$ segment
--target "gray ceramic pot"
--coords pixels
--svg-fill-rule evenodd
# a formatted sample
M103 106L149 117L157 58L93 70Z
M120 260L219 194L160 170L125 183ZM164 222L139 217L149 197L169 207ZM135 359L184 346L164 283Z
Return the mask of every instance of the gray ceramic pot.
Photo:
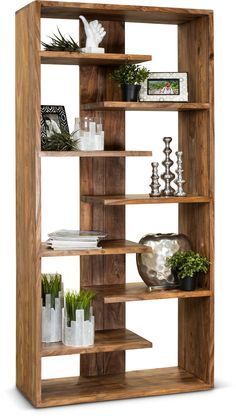
M167 257L171 257L176 251L186 251L191 249L191 245L189 239L183 234L162 234L148 234L141 238L140 243L152 247L153 251L152 253L137 254L136 258L138 270L141 277L150 290L155 289L167 289L179 287L179 282L177 276L174 276L170 268L165 265Z

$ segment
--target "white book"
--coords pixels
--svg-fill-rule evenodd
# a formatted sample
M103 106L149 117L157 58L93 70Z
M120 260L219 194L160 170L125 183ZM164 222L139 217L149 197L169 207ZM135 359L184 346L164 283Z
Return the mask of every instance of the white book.
M100 239L105 238L107 234L104 233L99 231L92 231L72 230L66 230L62 229L48 234L49 237L54 239L55 240L63 241L64 240L89 241L97 241Z

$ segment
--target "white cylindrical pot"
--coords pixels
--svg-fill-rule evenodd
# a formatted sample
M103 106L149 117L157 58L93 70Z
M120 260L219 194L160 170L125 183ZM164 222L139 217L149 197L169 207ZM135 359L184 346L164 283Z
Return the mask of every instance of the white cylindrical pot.
M63 333L62 340L65 345L76 347L94 345L94 338L95 322L94 317L92 314L92 308L90 308L89 319L85 319L85 314L83 309L77 309L75 312L76 320L69 321L67 316L66 307L63 310Z
M58 342L62 340L62 317L63 297L61 293L60 293L58 298L55 298L55 307L52 307L51 294L46 294L45 299L45 306L42 305L42 342L50 343L51 342Z

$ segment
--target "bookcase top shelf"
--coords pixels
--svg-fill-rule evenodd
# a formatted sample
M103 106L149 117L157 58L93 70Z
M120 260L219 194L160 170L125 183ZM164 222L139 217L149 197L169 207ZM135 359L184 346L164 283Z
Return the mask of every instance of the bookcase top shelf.
M101 158L108 157L147 157L152 156L152 151L145 151L139 150L141 151L125 150L106 150L102 151L40 151L39 154L40 157L103 157Z
M130 63L135 64L152 60L152 55L123 54L109 53L100 54L90 53L66 52L42 51L39 52L42 64L49 64L72 65L118 65L124 63Z
M41 7L41 18L74 19L78 19L81 14L90 19L123 21L128 22L153 23L172 24L181 24L202 16L208 16L212 14L211 10L192 9L140 6L127 5L86 3L67 2L38 1Z

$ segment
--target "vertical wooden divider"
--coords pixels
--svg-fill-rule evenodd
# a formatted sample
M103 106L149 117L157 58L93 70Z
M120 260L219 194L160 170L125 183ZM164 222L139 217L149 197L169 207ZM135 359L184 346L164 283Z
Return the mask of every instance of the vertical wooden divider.
M125 193L125 158L80 158L80 195L112 195ZM81 287L86 286L125 283L125 255L110 255L108 256L81 257L80 278ZM108 239L125 239L125 207L105 207L99 204L94 206L81 202L80 207L80 228L105 231L108 235ZM108 75L115 67L89 66L80 68L80 104L102 100L120 100L120 90L111 82ZM84 376L121 373L125 371L125 351L107 353L87 354L81 356L80 373ZM105 149L125 150L125 114L122 110L115 112L104 112ZM125 303L104 305L102 301L94 301L94 311L97 330L121 328L125 326ZM125 45L125 31L123 22L107 21L102 23L107 33L103 43L106 52L124 53ZM81 116L95 116L97 112L87 112L81 111Z
M17 259L16 302L16 383L19 389L35 406L39 405L41 400L41 305L41 265L40 258L41 236L40 165L39 152L41 144L40 135L40 61L38 52L40 48L40 6L39 2L33 2L16 13L16 142L16 255Z
M213 200L214 192L214 124L213 69L213 16L209 16L198 18L190 22L179 25L178 33L179 37L178 47L179 51L179 71L187 71L189 75L189 101L196 102L210 102L210 111L179 112L179 148L183 150L183 164L185 176L187 181L186 186L187 191L194 194L208 195L212 198L212 202L208 204L179 204L179 231L189 236L194 249L209 257L211 262L210 271L200 283L202 287L213 290L214 250L214 204ZM212 386L214 374L213 362L214 352L214 300L211 298L179 299L179 335L178 350L179 366L198 377Z

